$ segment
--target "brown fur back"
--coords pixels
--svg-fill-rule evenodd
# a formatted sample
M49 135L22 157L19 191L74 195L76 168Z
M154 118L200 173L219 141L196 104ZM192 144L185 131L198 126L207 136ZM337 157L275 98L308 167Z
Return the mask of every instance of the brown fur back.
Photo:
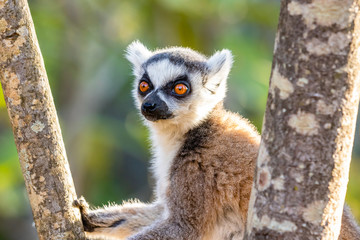
M352 215L349 207L345 204L342 218L342 224L340 233L339 240L359 240L360 238L360 228Z
M180 216L185 216L190 228L200 229L209 235L215 234L212 229L217 229L222 224L231 224L235 232L227 232L226 235L237 234L242 236L250 195L256 158L260 139L259 135L248 121L235 114L227 112L219 107L200 125L187 133L185 142L174 161L170 175L171 182L168 195L170 206L170 212L178 212L180 207L184 213ZM177 222L185 222L180 219L173 219Z

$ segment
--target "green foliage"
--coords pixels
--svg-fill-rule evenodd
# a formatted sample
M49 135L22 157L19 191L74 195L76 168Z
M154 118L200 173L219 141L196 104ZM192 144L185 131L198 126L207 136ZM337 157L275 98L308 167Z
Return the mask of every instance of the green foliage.
M0 207L1 217L12 217L22 215L26 205L24 201L28 201L24 197L23 177L22 176L20 167L17 159L16 150L15 146L14 141L10 141L13 137L10 131L0 137L0 191Z
M348 188L346 197L346 201L351 208L354 215L359 221L360 217L360 187L359 189L360 177L359 173L360 171L360 159L355 157L352 161L350 168L350 180L348 184ZM358 134L357 137L359 136Z
M1 86L1 83L0 85L0 109L4 108L5 106L5 101L3 93Z
M191 47L210 56L217 49L228 48L233 52L235 61L228 83L228 94L226 106L250 119L260 131L265 107L279 7L279 0L201 0L197 1L183 0L125 0L121 1L107 0L69 0L59 1L33 0L29 2L37 34L59 116L68 156L78 195L83 195L94 205L104 204L108 201L121 203L126 198L138 198L147 201L151 198L151 186L153 182L148 170L150 156L147 130L142 124L131 97L132 82L131 67L124 57L124 50L131 41L138 39L150 48L178 45ZM16 226L31 226L31 212L28 206L22 176L2 94L0 90L0 223L7 222L11 218ZM360 193L357 184L360 180L357 173L360 169L359 144L355 143L355 157L352 164L347 200L360 220ZM34 228L30 232L24 228L19 229L20 235L14 235L14 231L7 230L6 225L0 224L0 239L35 239Z

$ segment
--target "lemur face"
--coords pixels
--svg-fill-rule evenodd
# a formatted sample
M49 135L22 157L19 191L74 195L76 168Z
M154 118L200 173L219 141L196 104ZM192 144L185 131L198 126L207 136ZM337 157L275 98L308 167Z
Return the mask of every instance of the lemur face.
M127 57L133 65L133 70L135 77L133 94L138 108L142 114L147 120L155 123L164 122L180 124L191 121L195 123L205 117L210 110L219 102L224 99L226 88L226 79L232 64L232 58L231 54L227 49L216 53L208 59L204 56L192 50L185 48L171 48L159 50L151 52L139 42L134 42L127 48Z
M175 63L173 53L158 53L149 58L142 66L142 76L137 80L135 80L135 87L137 91L135 95L139 105L142 114L147 120L154 121L176 118L185 114L191 110L191 103L194 102L194 98L197 94L197 90L200 88L202 76L197 72L189 71L184 65ZM184 60L179 55L179 61Z
M167 69L161 69L161 63L160 65L151 67L145 71L143 75L138 82L138 97L141 102L140 111L147 120L154 121L166 119L170 119L176 116L175 114L176 110L180 108L182 103L186 102L186 98L189 98L191 93L191 85L187 75L180 72L176 75L172 74L165 74L164 77L168 80L158 82L160 75L152 81L150 77L159 72L163 72ZM173 69L175 67L170 65Z

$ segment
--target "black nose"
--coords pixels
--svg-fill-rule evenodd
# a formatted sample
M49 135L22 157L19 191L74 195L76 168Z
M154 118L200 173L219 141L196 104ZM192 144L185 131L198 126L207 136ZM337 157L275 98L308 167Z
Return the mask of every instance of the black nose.
M152 112L156 110L157 106L157 104L153 102L146 102L142 104L142 110L146 112Z
M162 119L167 119L172 117L172 114L167 105L163 100L161 100L159 96L155 93L150 93L150 95L146 97L144 101L141 106L141 112L146 119L152 121L156 121Z

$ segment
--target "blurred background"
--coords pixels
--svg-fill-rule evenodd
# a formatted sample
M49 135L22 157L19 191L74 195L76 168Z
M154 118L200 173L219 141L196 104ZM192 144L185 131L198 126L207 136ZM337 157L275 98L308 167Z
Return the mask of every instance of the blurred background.
M208 55L219 49L228 48L233 52L235 61L229 80L229 88L226 106L233 111L238 112L252 121L260 132L266 101L268 84L271 67L272 53L280 4L280 0L200 0L196 1L184 0L121 0L61 0L57 1L39 0L28 0L56 105L71 168L78 195L84 195L93 206L103 205L109 201L121 203L124 199L137 198L143 201L151 200L153 181L148 171L150 154L147 130L143 127L131 97L132 78L130 65L124 58L124 50L129 43L136 39L140 40L151 49L176 45L190 47ZM0 240L28 240L37 239L21 171L3 97L0 90ZM359 221L360 218L360 155L359 134L357 132L348 188L347 201Z

